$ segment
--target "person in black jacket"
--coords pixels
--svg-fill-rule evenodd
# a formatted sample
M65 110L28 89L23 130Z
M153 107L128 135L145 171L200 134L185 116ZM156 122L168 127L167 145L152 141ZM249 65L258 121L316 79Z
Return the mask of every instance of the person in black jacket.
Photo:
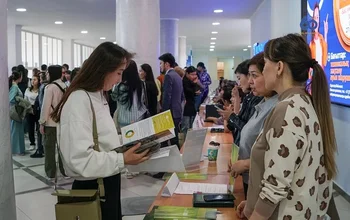
M188 129L192 128L192 125L194 121L197 111L195 105L195 96L201 94L200 89L195 81L195 80L199 80L197 76L196 68L192 66L186 69L186 74L183 79L183 86L186 103L184 109L183 117L181 125L181 129L185 139Z
M235 100L234 107L234 111L219 111L224 118L227 122L227 128L232 132L235 144L239 145L240 138L241 134L241 131L245 125L249 120L255 111L255 106L261 101L263 97L258 97L253 95L250 90L249 79L248 64L250 60L245 60L244 62L240 63L237 67L235 71L239 84L240 85L235 87L232 91L233 99ZM240 93L240 88L246 95L241 99Z
M156 84L155 81L153 73L152 68L149 64L142 64L140 70L140 76L141 80L145 82L145 87L147 99L146 107L147 107L151 117L157 114L158 113L157 109L158 103L157 99L158 93L158 89Z

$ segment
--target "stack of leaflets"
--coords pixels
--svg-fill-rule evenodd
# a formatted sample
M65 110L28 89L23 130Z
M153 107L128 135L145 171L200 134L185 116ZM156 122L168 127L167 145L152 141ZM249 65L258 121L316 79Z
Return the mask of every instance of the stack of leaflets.
M207 180L207 174L195 173L186 173L178 172L176 173L179 179L182 180ZM163 177L163 180L167 180L171 177L173 173L165 173Z
M155 207L153 211L152 210L153 216L151 217L156 220L165 219L170 220L168 219L176 220L174 219L189 220L204 220L202 219L211 220L216 220L217 216L217 209L197 208L182 207L168 206L158 206L160 207Z

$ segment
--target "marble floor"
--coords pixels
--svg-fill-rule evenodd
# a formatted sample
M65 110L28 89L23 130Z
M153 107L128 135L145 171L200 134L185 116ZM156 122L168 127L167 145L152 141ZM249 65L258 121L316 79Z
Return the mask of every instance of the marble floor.
M45 176L44 165L44 158L38 159L30 159L29 154L21 157L17 156L13 156L13 168L15 184L16 201L17 209L17 220L55 220L54 206L56 202L56 198L50 194L53 192L53 183L49 181ZM149 196L156 196L164 182L148 176L144 175L140 175L131 179L127 179L124 175L122 178L122 198ZM334 194L336 204L341 220L346 220L350 219L350 203L344 198L336 192ZM58 187L68 189L71 187L72 179L67 180L59 176ZM123 220L142 220L145 216L130 216L128 217L124 217Z

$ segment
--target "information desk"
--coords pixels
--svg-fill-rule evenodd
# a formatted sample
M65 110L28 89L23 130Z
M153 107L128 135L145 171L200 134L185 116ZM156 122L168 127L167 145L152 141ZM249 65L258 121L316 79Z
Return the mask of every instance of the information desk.
M193 182L206 183L225 184L229 184L229 173L227 172L228 164L230 157L232 144L221 144L220 146L217 162L215 163L208 162L207 158L202 162L201 162L199 167L191 169L187 172L193 173L197 173L208 174L207 180L197 180L193 181L189 180L182 180L180 181ZM172 206L193 207L193 201L192 203L193 195L179 195L175 194L169 198L161 196L161 193L166 183L165 182L161 190L158 194L155 200L149 210L150 213L154 206ZM205 143L204 142L203 153L206 154L208 145L210 141L215 140L220 143L220 140L231 137L232 139L232 133L211 133L208 131ZM242 201L244 200L244 192L241 177L238 177L235 182L235 189L233 194L236 198L235 205L236 206ZM219 214L217 220L231 220L238 219L236 216L236 208L217 208L223 214ZM204 126L212 126L209 122Z

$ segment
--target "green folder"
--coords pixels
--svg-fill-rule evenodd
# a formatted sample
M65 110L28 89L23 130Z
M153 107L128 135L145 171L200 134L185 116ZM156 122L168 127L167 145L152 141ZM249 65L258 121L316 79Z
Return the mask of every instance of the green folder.
M182 180L207 180L207 174L193 173L183 173L179 172L181 173L176 173L179 179ZM168 180L171 176L174 173L166 173L163 177L164 180Z
M174 220L178 219L185 220L198 220L202 219L215 220L216 218L217 213L217 209L195 208L184 207L168 206L157 206L159 207L154 207L154 208L151 213L147 214L144 219L145 220L163 220L161 219L168 220Z

